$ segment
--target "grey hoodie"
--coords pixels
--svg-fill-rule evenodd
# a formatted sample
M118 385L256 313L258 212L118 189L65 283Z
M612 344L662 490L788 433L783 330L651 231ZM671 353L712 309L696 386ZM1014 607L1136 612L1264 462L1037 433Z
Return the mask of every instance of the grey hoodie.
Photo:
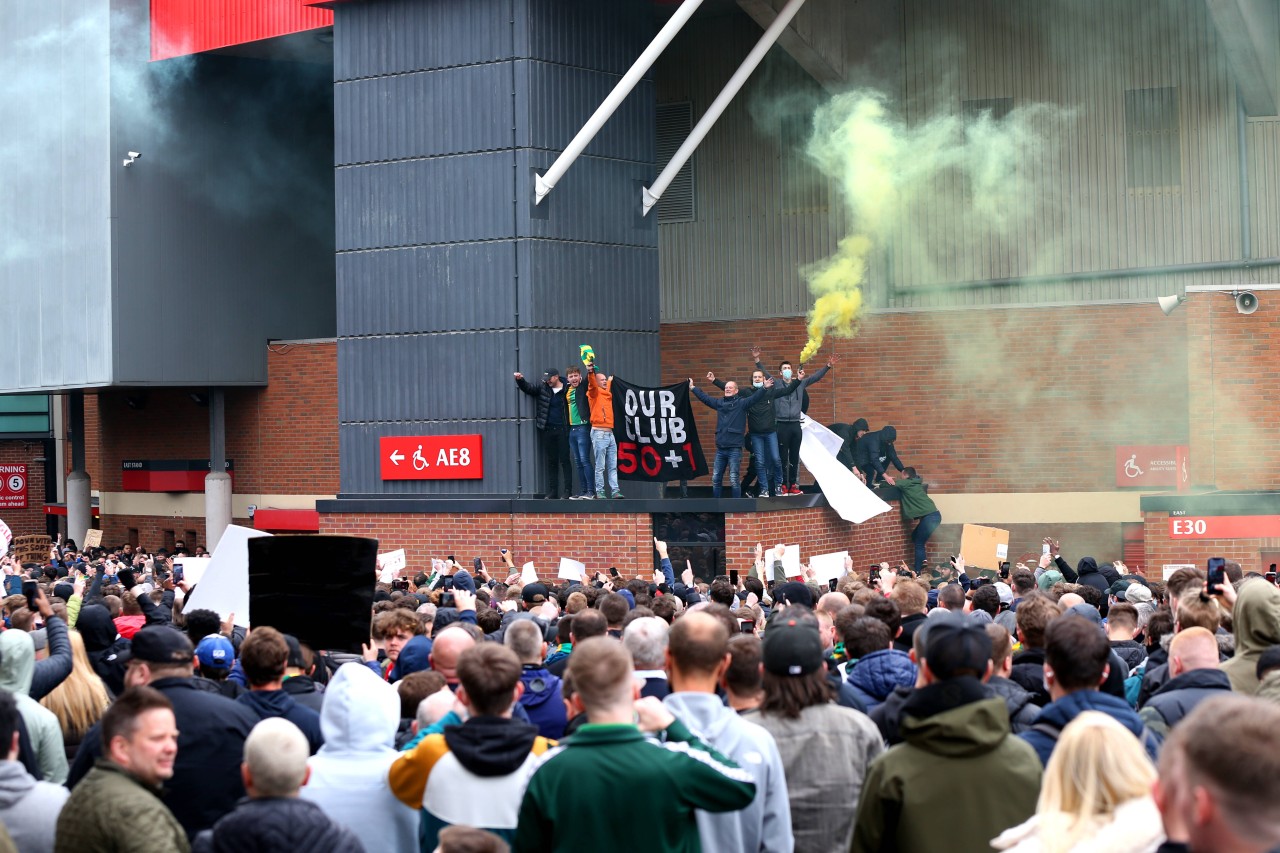
M696 814L702 850L706 853L739 853L743 851L761 851L789 853L794 849L788 794L782 761L772 736L760 726L744 719L713 694L690 692L671 693L663 700L664 706L700 738L750 773L756 785L756 794L753 802L741 811L713 814L698 810Z
M37 781L18 761L0 760L0 821L8 831L18 850L24 853L50 853L54 850L55 829L59 814L70 793L63 785Z
M14 694L18 709L28 730L44 781L61 784L67 780L68 767L60 725L56 716L29 696L35 665L34 643L29 633L19 630L9 630L0 635L0 689Z

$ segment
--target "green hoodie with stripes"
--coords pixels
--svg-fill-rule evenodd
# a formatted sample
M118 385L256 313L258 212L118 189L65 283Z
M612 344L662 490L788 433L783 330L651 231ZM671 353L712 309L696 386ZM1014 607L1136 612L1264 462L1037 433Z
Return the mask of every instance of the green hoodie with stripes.
M513 848L514 852L553 851L560 853L594 853L606 850L616 853L692 853L701 849L695 811L723 812L739 810L750 804L756 794L752 776L698 738L678 719L665 730L662 742L645 737L636 726L625 724L586 724L564 744L547 752L532 775L521 804ZM628 819L609 806L624 791L628 814L641 819Z

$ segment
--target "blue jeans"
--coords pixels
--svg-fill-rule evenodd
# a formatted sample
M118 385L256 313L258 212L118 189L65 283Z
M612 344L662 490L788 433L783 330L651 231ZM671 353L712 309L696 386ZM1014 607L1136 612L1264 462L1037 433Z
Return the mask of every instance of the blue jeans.
M594 482L597 495L604 495L606 475L610 494L615 494L619 491L617 475L617 444L612 430L596 428L591 429L591 442L594 455L595 473Z
M571 426L569 436L572 461L577 472L579 480L579 489L578 494L594 494L595 488L593 475L594 467L592 449L591 428L588 424Z
M935 511L920 518L918 523L911 537L914 547L915 570L918 575L922 570L926 555L925 546L928 540L941 522L941 515L939 511Z
M752 444L752 452L761 495L769 491L776 495L781 488L782 480L781 460L777 432L760 434L752 433L750 437Z
M722 480L727 468L729 479L729 483L732 496L736 498L741 497L741 490L739 482L739 468L742 452L742 447L730 448L723 448L717 447L713 471L713 496L719 499L722 495Z

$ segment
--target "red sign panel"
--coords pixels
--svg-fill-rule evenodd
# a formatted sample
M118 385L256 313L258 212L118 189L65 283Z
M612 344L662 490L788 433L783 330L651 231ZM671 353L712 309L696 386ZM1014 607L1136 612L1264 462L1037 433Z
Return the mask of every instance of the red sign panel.
M333 12L300 0L152 0L150 6L151 28L151 59L157 60L196 53L329 26L333 25Z
M412 436L387 436L380 439L380 470L382 480L432 480L479 479L483 478L482 436L478 434L460 435Z
M5 464L0 466L0 509L24 509L28 507L27 492L27 464Z
M1115 481L1117 487L1176 487L1180 490L1185 489L1189 479L1188 447L1171 445L1126 445L1115 447Z
M1280 515L1255 515L1251 516L1192 516L1170 517L1170 538L1178 540L1201 539L1236 539L1275 538L1280 537Z

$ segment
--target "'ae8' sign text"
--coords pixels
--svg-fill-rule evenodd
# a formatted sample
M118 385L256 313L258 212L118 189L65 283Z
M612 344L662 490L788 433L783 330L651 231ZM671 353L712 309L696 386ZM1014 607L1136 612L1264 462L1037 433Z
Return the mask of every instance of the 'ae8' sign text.
M479 479L483 478L482 436L478 434L460 435L412 436L386 436L380 438L380 472L382 480L422 480Z

